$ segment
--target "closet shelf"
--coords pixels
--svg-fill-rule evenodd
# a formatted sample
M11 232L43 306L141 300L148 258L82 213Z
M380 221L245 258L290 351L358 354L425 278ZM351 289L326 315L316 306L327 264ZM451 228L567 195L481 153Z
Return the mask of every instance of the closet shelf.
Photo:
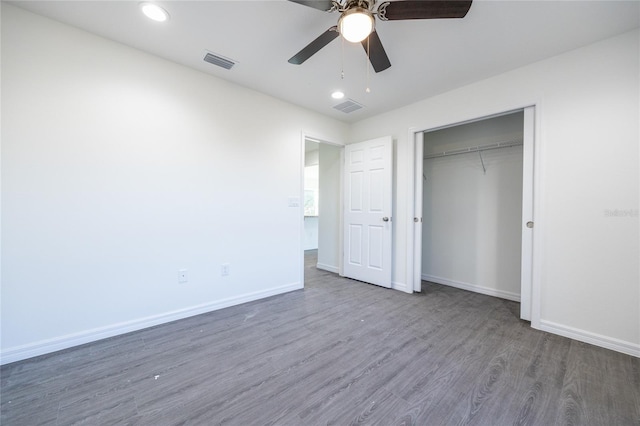
M516 140L518 141L503 142L485 145L481 146L471 147L454 150L447 151L425 155L424 158L427 159L467 153L474 152L480 152L488 150L511 147L516 146L520 146L524 143L520 140Z

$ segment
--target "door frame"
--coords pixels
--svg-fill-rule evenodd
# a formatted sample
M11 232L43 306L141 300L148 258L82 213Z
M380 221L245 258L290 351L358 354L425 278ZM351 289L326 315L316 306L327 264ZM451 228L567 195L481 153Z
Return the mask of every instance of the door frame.
M408 184L407 210L411 216L407 218L407 256L406 273L409 278L408 287L413 286L414 291L421 291L422 235L422 174L423 132L437 130L483 120L525 110L532 107L534 112L532 137L525 136L523 142L523 152L532 156L533 167L531 171L533 175L530 180L535 188L531 195L531 200L533 204L533 219L535 225L532 230L532 241L530 271L531 326L536 329L540 328L542 266L540 262L542 243L544 232L542 216L543 212L542 199L542 189L543 171L541 162L535 160L542 158L543 143L540 130L541 112L541 102L537 101L495 111L490 113L433 123L418 127L411 127L408 131L408 151L407 172L409 177ZM523 170L526 171L526 167L523 163ZM414 218L418 218L418 222L414 222Z
M339 212L338 232L339 236L338 247L338 275L343 276L343 246L342 242L343 230L343 196L344 152L345 143L336 142L301 131L300 148L301 153L300 158L299 187L299 215L300 225L299 251L300 255L299 260L299 281L304 288L304 234L305 230L304 217L304 208L303 204L304 198L304 178L306 154L305 149L306 141L310 141L333 146L340 148L340 193L338 194Z

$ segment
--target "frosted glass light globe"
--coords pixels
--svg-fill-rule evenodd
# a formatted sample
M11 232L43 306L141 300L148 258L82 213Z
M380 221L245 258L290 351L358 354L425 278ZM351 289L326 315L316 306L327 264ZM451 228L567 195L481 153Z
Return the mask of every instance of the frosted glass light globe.
M358 7L355 7L344 12L340 18L338 24L338 28L340 33L347 41L355 43L360 42L368 37L373 30L374 26L374 19L371 13L366 9Z

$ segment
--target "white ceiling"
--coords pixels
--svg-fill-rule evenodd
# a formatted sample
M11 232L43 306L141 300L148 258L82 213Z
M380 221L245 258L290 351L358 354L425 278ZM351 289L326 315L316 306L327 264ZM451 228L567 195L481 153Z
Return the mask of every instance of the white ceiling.
M141 14L137 1L16 1L11 3L37 13L238 84L313 110L346 122L353 122L606 38L640 27L640 1L495 1L475 0L465 19L420 20L377 22L377 30L392 64L391 68L377 74L371 68L367 77L367 60L363 47L336 39L302 65L288 64L288 59L327 29L336 24L339 14L324 12L284 0L260 1L233 0L229 1L155 1L169 12L170 20L165 23L152 22ZM332 108L340 102L332 99L329 94L336 89L342 89L348 97L364 105L362 109L347 115ZM206 50L234 60L238 63L229 71L202 61ZM340 78L343 62L345 79ZM365 93L368 77L370 93Z

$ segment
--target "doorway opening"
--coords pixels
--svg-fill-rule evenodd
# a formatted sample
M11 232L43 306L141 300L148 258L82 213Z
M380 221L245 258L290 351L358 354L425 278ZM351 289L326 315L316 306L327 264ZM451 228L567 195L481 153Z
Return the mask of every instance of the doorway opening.
M310 266L331 272L340 274L342 266L341 234L342 172L343 146L317 140L305 136L304 142L302 210L303 210L303 251L304 255L303 270ZM309 259L313 260L313 265L309 264Z

